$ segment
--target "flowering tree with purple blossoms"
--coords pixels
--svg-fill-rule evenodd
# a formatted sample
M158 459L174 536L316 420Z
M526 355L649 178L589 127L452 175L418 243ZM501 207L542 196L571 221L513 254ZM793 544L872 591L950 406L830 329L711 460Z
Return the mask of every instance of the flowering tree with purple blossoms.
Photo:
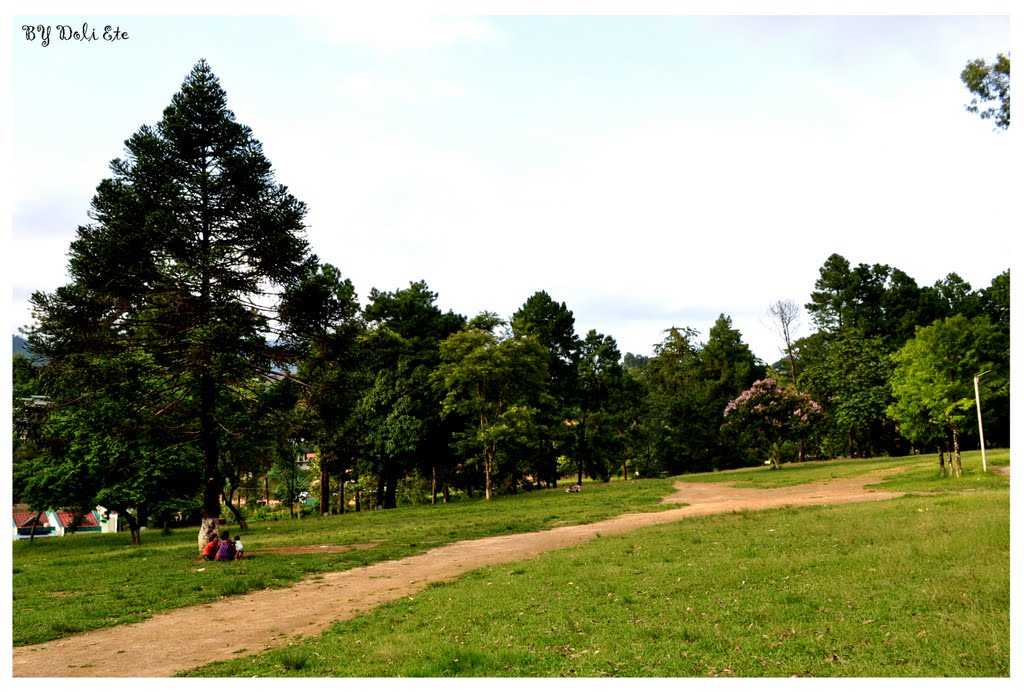
M744 436L771 461L773 469L779 469L784 445L790 442L795 442L807 434L822 418L822 407L807 395L799 393L794 387L782 387L772 377L755 381L752 386L727 404L724 411L725 422L722 426L726 431Z

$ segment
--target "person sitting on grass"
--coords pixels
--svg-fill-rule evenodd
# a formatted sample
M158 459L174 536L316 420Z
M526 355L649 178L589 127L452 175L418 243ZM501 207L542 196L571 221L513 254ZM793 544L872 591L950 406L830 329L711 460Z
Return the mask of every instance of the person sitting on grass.
M219 546L216 553L216 561L230 561L235 559L235 544L230 538L230 534L225 530L220 537Z
M219 539L215 535L205 546L202 552L202 558L207 561L211 561L216 559L220 543Z
M236 560L243 559L244 547L239 534L234 537L235 557Z

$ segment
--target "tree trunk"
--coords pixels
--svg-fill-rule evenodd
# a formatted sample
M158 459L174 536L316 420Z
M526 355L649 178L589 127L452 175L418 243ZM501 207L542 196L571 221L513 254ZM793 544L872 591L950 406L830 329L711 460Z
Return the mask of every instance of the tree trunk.
M339 495L338 514L344 514L346 510L345 499L345 493L346 473L344 469L340 469L338 478L339 490Z
M443 498L443 503L448 505L449 499L449 487L447 483L445 483L442 490Z
M271 500L269 478L269 473L267 473L264 478L265 480L265 503L269 508L270 500Z
M141 535L139 523L133 515L124 508L119 508L118 510L119 516L123 516L129 527L132 545L141 545Z
M383 470L378 475L375 502L375 508L379 510L383 508L384 504L385 488L386 479Z
M938 462L939 464L940 476L946 476L946 466L945 461L944 448L941 443L938 447Z
M198 539L200 552L209 540L210 531L215 536L217 521L220 517L220 498L223 486L219 468L219 449L214 417L216 402L216 388L212 375L206 370L200 377L200 446L202 450L204 462L203 520L199 530Z
M199 530L198 545L200 553L211 540L217 536L218 532L217 526L218 522L218 518L203 518Z
M432 464L431 469L432 473L431 484L431 504L434 505L436 504L437 494L437 469L436 464Z
M330 504L330 477L328 472L327 457L321 449L320 458L320 510L322 516L330 515L331 511Z
M357 485L355 492L355 512L361 512L361 488Z
M397 507L397 502L396 498L397 492L397 474L392 472L388 475L384 498L384 505L385 509L393 509Z
M248 530L248 526L243 514L233 501L234 489L232 489L229 493L224 495L224 502L234 517L236 522L241 530Z
M490 501L492 498L492 466L494 454L493 445L488 445L485 449L484 461L485 481L485 500Z
M38 527L40 518L43 513L42 511L36 513L36 515L32 523L32 526L30 532L30 538L29 536L30 543L33 542L37 527Z
M954 456L953 465L955 475L958 479L962 474L962 466L958 430L954 429L953 432L953 452Z
M578 464L577 485L582 486L585 460L586 439L585 422L585 414L582 414L579 428L578 447L579 460Z

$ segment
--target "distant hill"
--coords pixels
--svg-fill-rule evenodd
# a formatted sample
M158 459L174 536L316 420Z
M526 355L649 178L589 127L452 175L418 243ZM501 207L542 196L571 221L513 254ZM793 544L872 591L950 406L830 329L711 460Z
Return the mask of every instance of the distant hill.
M17 335L12 335L12 349L13 355L22 355L38 365L45 363L47 359L35 356L29 348L27 341L24 338Z

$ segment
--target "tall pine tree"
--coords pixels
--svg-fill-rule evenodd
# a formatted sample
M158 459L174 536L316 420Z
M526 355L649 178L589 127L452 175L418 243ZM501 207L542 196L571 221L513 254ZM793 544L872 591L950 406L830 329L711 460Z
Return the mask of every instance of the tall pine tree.
M112 176L100 183L92 203L91 224L80 227L70 250L70 283L51 294L37 293L32 298L36 323L30 338L33 351L50 359L51 367L60 367L80 353L116 356L138 350L151 355L163 378L152 394L177 411L185 411L188 424L175 432L180 441L197 445L203 457L203 522L198 539L201 547L216 528L223 482L218 466L221 426L216 415L223 397L232 396L256 375L269 376L295 355L267 340L279 329L276 293L302 276L315 261L303 236L305 206L278 183L260 144L228 108L226 94L207 62L198 61L156 126L144 126L126 141L126 156L110 163Z

